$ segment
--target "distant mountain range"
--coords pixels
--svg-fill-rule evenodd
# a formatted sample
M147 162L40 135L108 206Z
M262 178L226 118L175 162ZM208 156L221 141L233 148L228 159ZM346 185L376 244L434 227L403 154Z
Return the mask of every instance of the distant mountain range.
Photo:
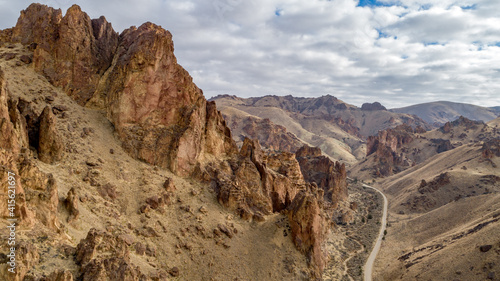
M457 103L445 101L438 101L436 102L424 103L401 108L389 109L393 112L403 113L416 115L425 121L430 124L441 126L447 122L453 121L462 116L472 120L478 120L487 122L496 118L500 113L500 107L494 107L490 108L473 105L471 104Z
M217 104L233 133L233 137L237 143L241 145L245 137L257 138L264 147L268 149L289 150L293 151L303 143L319 147L325 154L352 165L364 157L366 153L365 141L368 136L377 134L379 130L383 130L403 124L407 124L413 127L419 126L427 130L433 128L417 116L401 113L387 111L385 107L378 102L366 103L360 108L342 101L330 95L314 98L310 98L287 96L269 96L249 98L244 98L227 95L222 95L212 98Z
M495 106L497 107L489 107L490 109L494 111L497 115L500 115L500 106Z

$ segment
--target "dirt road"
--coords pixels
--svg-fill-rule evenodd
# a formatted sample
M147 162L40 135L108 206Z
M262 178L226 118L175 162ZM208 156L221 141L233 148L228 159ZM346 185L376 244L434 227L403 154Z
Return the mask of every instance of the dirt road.
M382 195L384 200L383 213L381 221L381 225L379 234L377 238L376 243L364 267L364 281L371 281L372 279L373 264L380 249L383 236L384 236L384 231L386 230L387 218L388 202L387 198L379 189L363 184L364 187L371 188L378 192Z

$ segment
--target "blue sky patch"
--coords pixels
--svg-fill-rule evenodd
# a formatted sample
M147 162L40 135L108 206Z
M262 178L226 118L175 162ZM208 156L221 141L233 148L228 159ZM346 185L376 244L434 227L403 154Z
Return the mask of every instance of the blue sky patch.
M367 7L365 6L372 7L383 7L394 6L391 4L383 3L383 2L376 0L360 0L358 4L359 7Z
M472 4L474 5L462 6L461 7L462 9L467 10L476 10L477 8L477 4Z

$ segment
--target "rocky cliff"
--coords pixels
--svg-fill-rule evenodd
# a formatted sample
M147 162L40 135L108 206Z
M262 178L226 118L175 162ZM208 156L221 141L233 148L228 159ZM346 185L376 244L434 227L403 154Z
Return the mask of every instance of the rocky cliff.
M245 220L264 221L267 215L283 211L288 214L291 227L291 234L294 242L298 249L307 255L309 263L313 270L313 276L320 277L328 259L322 247L330 228L332 224L331 217L332 210L340 200L345 200L347 195L347 188L345 174L345 166L336 165L324 156L315 156L297 161L295 153L281 152L266 155L262 150L258 141L246 138L237 158L209 167L205 173L209 174L214 188L218 195L219 202L225 207L235 211ZM324 160L318 163L318 159Z
M193 82L191 77L177 62L173 52L173 43L171 34L159 26L149 23L128 29L118 35L104 17L92 20L76 5L72 6L63 17L61 11L38 4L32 4L22 12L17 24L12 30L11 41L30 45L34 50L33 59L35 70L42 74L54 85L62 88L79 104L105 109L110 120L114 125L125 149L134 157L155 165L168 168L182 175L190 175L197 163L203 160L205 153L217 156L236 151L230 132L221 116L212 103L207 103L201 91Z
M300 168L306 182L313 183L319 188L323 190L325 199L330 202L335 206L341 201L346 200L348 195L346 179L346 169L345 165L338 162L334 162L327 157L322 155L319 148L308 147L307 145L300 148L296 153L296 158L300 166Z

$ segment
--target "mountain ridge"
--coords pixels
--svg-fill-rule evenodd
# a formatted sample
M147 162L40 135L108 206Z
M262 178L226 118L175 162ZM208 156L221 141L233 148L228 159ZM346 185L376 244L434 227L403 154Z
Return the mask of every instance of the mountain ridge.
M472 120L480 120L484 122L488 122L498 117L498 112L491 108L484 107L471 104L461 103L446 101L436 101L427 103L417 104L405 107L389 109L389 111L413 114L418 116L430 124L434 124L438 126L444 125L446 122L455 120L462 116Z

